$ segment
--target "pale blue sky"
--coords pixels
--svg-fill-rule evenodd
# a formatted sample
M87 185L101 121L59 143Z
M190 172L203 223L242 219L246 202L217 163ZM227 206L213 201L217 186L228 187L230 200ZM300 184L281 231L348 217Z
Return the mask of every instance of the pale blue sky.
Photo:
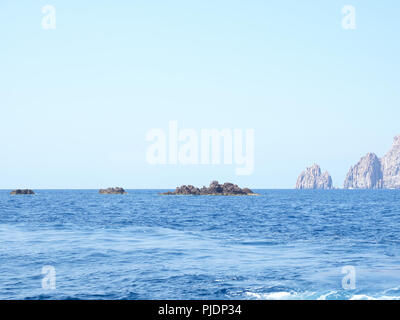
M203 0L116 1L4 0L0 2L0 111L0 136L1 146L0 169L0 188L93 188L115 186L130 188L172 188L177 185L189 183L202 186L212 180L229 181L254 188L292 188L301 170L315 162L331 173L335 186L341 186L349 167L370 150L381 156L390 148L393 136L400 133L400 43L400 3L396 1L331 1ZM167 128L169 120L178 120L180 128L229 128L256 129L255 174L248 176L235 176L235 166L151 166L145 162L146 132L152 128ZM343 30L341 8L348 3L356 7L356 30ZM56 9L56 30L43 30L41 25L43 5L54 5Z

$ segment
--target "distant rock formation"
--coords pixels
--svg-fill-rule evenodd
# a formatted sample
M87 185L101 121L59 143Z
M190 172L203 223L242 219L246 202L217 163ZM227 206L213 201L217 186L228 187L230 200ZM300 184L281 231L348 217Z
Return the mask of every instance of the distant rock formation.
M320 165L315 164L308 168L299 175L296 185L296 189L332 189L332 178L326 170L322 175Z
M383 187L389 189L400 189L400 134L394 138L394 142L392 148L381 160L383 179Z
M18 189L11 191L10 195L33 195L35 194L33 190L29 189Z
M379 189L383 187L383 176L382 172L381 163L379 159L375 153L369 153L361 159L356 165L351 167L346 177L344 184L344 189Z
M101 194L125 194L127 193L124 189L120 187L118 187L114 188L100 189L99 192Z
M344 188L349 189L400 189L400 134L394 138L394 142L392 148L384 157L380 159L373 153L369 153L364 157L353 167L351 167L346 177L344 184Z
M257 195L253 191L247 188L242 189L236 185L228 182L221 185L216 181L212 181L208 188L204 186L200 189L191 185L184 185L180 187L177 187L175 191L171 192L161 193L164 195L223 195L227 196L232 195Z

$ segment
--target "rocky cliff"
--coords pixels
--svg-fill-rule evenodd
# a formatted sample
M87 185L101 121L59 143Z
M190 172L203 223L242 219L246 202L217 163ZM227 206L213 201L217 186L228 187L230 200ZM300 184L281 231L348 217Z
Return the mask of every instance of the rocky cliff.
M346 177L344 184L344 189L377 189L382 188L383 184L382 178L383 176L382 172L381 163L378 157L373 153L369 153L362 158L356 165L351 167Z
M400 188L400 134L394 138L394 142L392 148L381 160L382 171L383 177L383 187L389 189L393 188L398 189Z
M318 164L314 164L314 165L308 168L299 175L296 185L296 189L332 189L332 179L328 172L321 173L321 169Z

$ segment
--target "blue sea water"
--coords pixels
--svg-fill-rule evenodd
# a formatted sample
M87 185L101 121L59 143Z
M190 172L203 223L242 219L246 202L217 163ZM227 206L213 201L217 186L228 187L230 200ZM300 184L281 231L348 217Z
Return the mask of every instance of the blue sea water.
M335 190L329 191L297 190L257 190L261 196L239 197L197 196L162 196L158 194L161 190L128 190L128 195L99 195L96 190L37 190L34 196L12 196L4 189L0 193L0 299L400 299L400 190ZM56 288L52 290L42 286L44 266L54 266L56 273ZM353 266L355 271L355 289L344 289L342 283L344 266Z

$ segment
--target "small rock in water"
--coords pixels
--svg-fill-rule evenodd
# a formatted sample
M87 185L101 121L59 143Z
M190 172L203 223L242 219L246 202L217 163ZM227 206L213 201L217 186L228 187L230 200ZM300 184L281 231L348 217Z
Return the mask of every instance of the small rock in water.
M114 188L100 189L99 192L101 194L125 194L127 193L124 189L120 187L118 187Z
M35 194L33 190L29 189L18 189L11 191L10 195L33 195Z

